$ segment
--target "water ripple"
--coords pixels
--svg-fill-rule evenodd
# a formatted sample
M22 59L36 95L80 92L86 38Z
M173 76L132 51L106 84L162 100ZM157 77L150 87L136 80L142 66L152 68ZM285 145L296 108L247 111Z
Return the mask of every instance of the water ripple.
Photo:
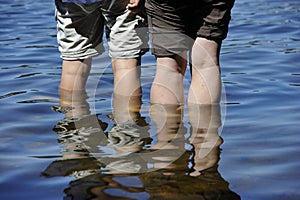
M248 0L246 1L237 1L233 10L228 38L224 41L221 53L221 68L226 97L226 111L223 123L222 135L223 141L219 170L206 173L225 177L216 179L227 187L228 182L231 189L244 199L282 200L299 198L300 194L298 189L300 160L299 144L300 94L300 46L300 0L275 0L261 1ZM149 193L140 190L143 184L131 176L106 176L100 173L88 176L84 179L72 179L75 177L60 177L46 178L40 176L43 171L52 167L62 169L69 167L66 163L61 162L63 145L58 143L58 136L52 128L65 117L61 114L50 109L59 104L58 87L60 79L61 61L56 42L56 25L54 19L54 1L12 0L2 0L0 10L2 14L0 18L0 57L1 61L0 80L1 131L0 138L0 168L2 175L0 179L1 187L0 191L2 199L62 199L61 191L67 191L82 183L96 183L96 190L102 191L100 186L112 184L117 187L104 190L108 195L114 195L114 192L131 197L137 194L141 198L149 197ZM112 112L111 106L113 83L113 75L109 58L106 54L95 58L88 84L89 102L94 104L97 117L108 124L108 130L115 125L107 116ZM175 191L213 194L205 179L205 173L197 178L181 175L188 173L180 169L191 170L193 162L186 169L180 161L177 171L167 170L143 175L140 180L156 180L149 190L160 191L163 186L171 188L180 185ZM142 60L143 105L142 114L147 122L151 122L149 96L151 85L155 71L155 58L148 52ZM188 74L185 78L186 91L190 80ZM136 192L124 192L121 188L127 187ZM186 118L184 118L187 129L192 129ZM163 183L167 183L160 186L155 188L156 183ZM39 186L39 193L31 189ZM100 139L96 137L91 142L95 143ZM151 133L156 131L155 127L151 127ZM178 174L170 177L170 172ZM84 188L75 191L85 192ZM193 150L190 144L188 151ZM216 181L211 183L216 186Z

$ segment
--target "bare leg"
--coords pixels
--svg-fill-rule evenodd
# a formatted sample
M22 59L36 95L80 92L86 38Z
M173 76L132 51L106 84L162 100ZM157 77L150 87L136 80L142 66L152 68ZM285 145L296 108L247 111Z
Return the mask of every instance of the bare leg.
M71 124L74 123L75 127L80 134L82 127L85 131L92 128L101 131L101 126L96 116L89 117L88 121L84 121L85 119L80 117L82 117L90 114L90 109L88 101L87 103L86 84L87 80L90 73L92 58L87 58L89 59L71 61L63 60L62 68L62 72L60 86L60 105L62 108L66 108L65 116L72 119L66 121L62 124L67 129L61 129L64 133L68 133L73 131L73 126L69 127L65 125L69 123ZM83 135L78 136L83 138L80 143L76 142L72 142L71 143L72 139L65 143L65 152L63 152L63 159L70 159L87 157L89 155L88 151L85 147L93 148L87 143L91 141L88 140L87 132ZM97 138L103 138L103 136L99 134Z
M128 121L132 121L138 117L141 104L141 97L140 76L139 59L113 59L112 63L114 74L114 95L113 102L115 122L119 123L123 123Z
M132 160L125 161L126 157L126 154L130 154L135 152L141 149L143 145L142 138L143 140L143 133L140 131L139 126L136 126L136 122L140 115L141 97L140 74L139 58L132 58L128 59L113 59L112 64L114 75L114 87L113 100L114 120L116 124L108 133L108 140L109 144L108 147L112 148L116 152L115 156L116 155L122 156L124 160L120 159L123 163L123 165L118 162L113 162L109 163L106 167L110 173L128 173L132 170L136 170L138 169L133 169L122 166L127 165L132 167ZM136 163L135 162L136 166L140 163Z
M88 78L90 72L92 59L90 58L82 61L81 60L71 61L63 60L62 69L62 73L60 87L62 89L70 91L74 90L75 91L81 90L85 90L86 82Z
M88 97L85 91L86 90L74 91L75 90L71 91L62 89L60 89L60 105L61 107L67 109L64 111L68 111L65 114L66 117L73 117L86 115L90 114L90 108L88 103L87 100Z
M70 61L64 60L62 66L62 71L60 87L60 105L63 107L71 107L72 109L66 113L66 117L76 116L80 116L85 115L90 113L88 104L86 100L87 96L85 90L86 83L90 72L91 66L91 60L90 58L83 61L78 60L74 61Z
M151 103L166 104L176 104L176 105L184 103L184 97L183 78L186 68L186 51L181 55L177 55L173 58L174 57L157 57L157 68L155 78L152 85L150 99Z
M141 100L141 96L127 96L121 95L114 93L113 99L114 119L117 124L125 123L126 122L134 122L140 115Z
M220 102L221 88L221 81L219 65L219 60L220 44L214 41L203 38L197 38L192 49L192 81L190 87L188 98L188 103L203 104L217 104Z

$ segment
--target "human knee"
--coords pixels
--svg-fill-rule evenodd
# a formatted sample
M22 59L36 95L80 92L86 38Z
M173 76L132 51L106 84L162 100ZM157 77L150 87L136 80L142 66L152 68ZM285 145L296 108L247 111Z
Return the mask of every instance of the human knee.
M158 71L162 70L161 71L169 73L178 73L183 75L185 73L186 67L186 56L180 55L173 55L175 56L157 57L157 65Z
M213 67L214 68L219 66L219 58L220 46L221 44L215 41L206 39L204 38L197 38L193 46L192 51L192 64L194 68L199 69L209 68Z

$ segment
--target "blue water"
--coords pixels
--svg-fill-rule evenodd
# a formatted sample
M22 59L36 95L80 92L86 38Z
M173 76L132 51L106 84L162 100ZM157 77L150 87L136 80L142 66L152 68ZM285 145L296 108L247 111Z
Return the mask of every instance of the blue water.
M300 2L296 0L274 0L270 1L238 0L233 8L229 34L223 45L221 53L222 79L224 84L222 110L223 124L219 132L224 142L216 149L217 164L194 178L188 172L193 164L191 157L191 145L183 139L190 136L192 130L185 109L182 125L183 138L176 138L184 143L183 149L188 152L173 163L174 167L134 174L107 174L107 168L94 161L109 153L102 141L93 135L92 139L100 143L91 145L99 148L99 152L80 160L62 160L62 152L67 148L55 128L64 118L63 114L53 110L59 103L58 87L60 78L61 62L57 48L53 1L1 0L0 43L0 86L0 120L1 124L0 135L0 198L4 200L27 199L72 199L87 199L93 195L101 199L163 199L205 199L234 199L263 200L295 200L300 198L300 141L299 137L300 105ZM108 126L103 130L106 134L115 125L108 117L112 111L112 99L113 77L107 52L93 60L93 66L87 89L92 114ZM154 141L158 140L155 134L155 125L149 113L149 91L155 70L155 59L148 53L143 57L142 70L143 101L141 115L147 124L152 141L143 151L149 150ZM72 172L85 173L93 171L90 176L64 172L68 167ZM189 83L188 72L184 82Z

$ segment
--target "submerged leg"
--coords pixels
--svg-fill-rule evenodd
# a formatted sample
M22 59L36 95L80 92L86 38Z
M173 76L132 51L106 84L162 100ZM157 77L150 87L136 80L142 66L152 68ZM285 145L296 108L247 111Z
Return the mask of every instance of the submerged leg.
M115 121L118 123L122 123L136 119L138 115L141 104L141 92L142 94L140 83L140 74L139 59L131 58L133 59L113 59L112 63L114 74L114 93L113 104L115 116Z

